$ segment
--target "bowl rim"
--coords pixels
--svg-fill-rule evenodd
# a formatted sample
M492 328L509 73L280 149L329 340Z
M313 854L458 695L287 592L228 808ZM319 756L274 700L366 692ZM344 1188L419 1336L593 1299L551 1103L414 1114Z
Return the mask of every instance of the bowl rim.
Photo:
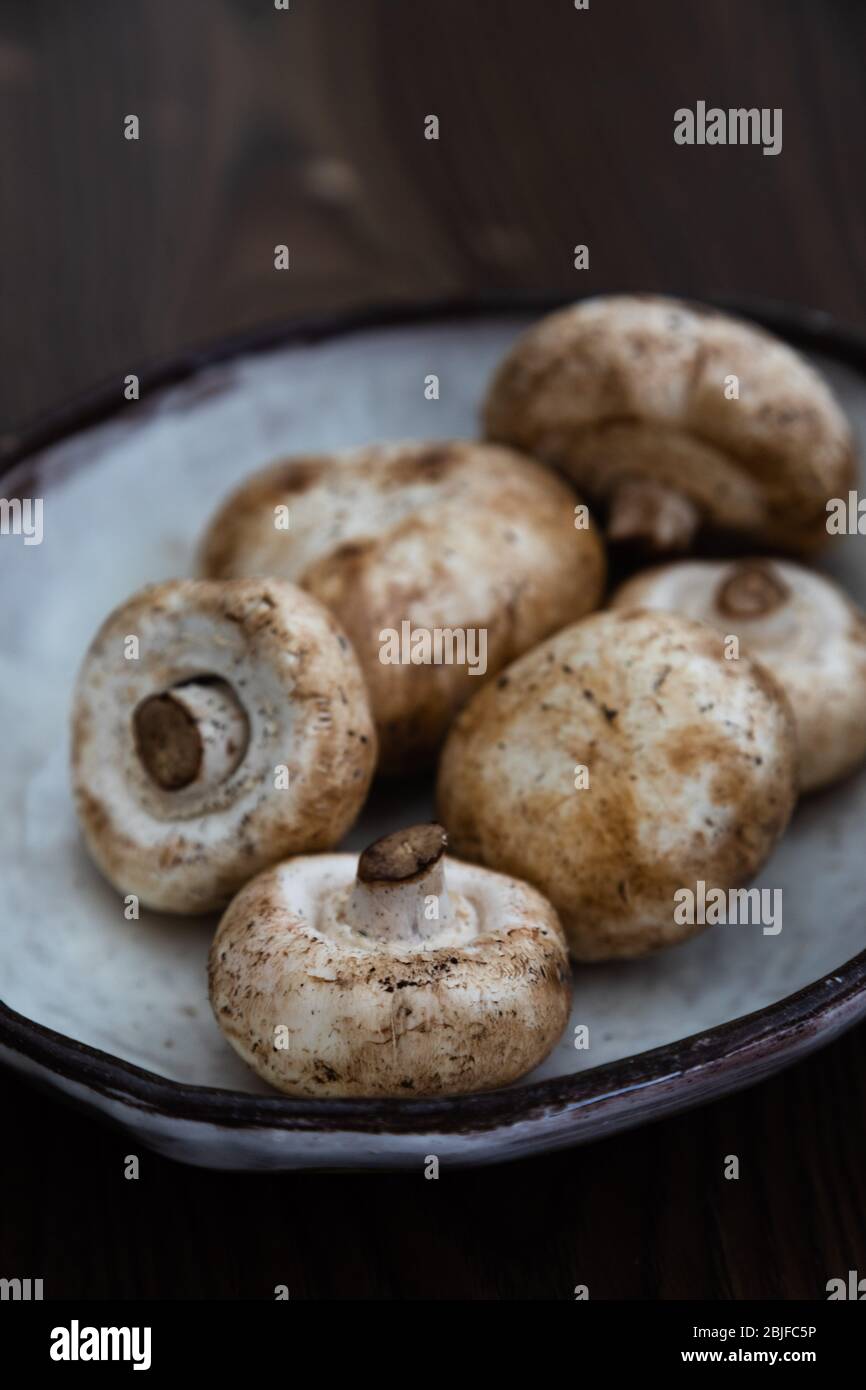
M442 1098L311 1099L258 1094L176 1082L62 1034L17 1013L0 1000L0 1045L46 1070L128 1106L172 1118L232 1127L331 1132L412 1134L426 1131L460 1134L488 1131L564 1110L584 1110L620 1095L684 1078L691 1073L734 1069L741 1055L756 1051L783 1064L787 1053L796 1054L805 1039L840 1031L866 1012L866 948L833 971L771 1005L668 1044L581 1071L503 1089ZM0 439L0 480L48 446L120 414L146 410L154 393L187 380L202 370L247 354L305 345L377 329L460 320L542 314L600 293L576 296L513 292L379 306L273 323L147 364L138 371L141 396L136 406L123 399L115 377ZM699 301L748 318L784 339L866 371L866 333L837 321L831 314L763 298L709 294ZM829 1027L834 1018L842 1019L840 1028ZM688 303L689 295L671 295Z

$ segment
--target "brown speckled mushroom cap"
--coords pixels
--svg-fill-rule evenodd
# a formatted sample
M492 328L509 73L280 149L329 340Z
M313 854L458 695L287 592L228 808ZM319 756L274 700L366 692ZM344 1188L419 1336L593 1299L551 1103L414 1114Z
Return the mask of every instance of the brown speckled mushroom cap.
M755 657L771 671L789 697L797 728L800 791L809 791L830 784L852 771L866 756L866 618L834 581L792 562L770 559L750 559L724 562L684 561L647 570L620 587L611 601L614 607L673 611L710 624L720 632L738 636L744 653Z
M606 503L610 539L641 539L660 551L688 546L698 526L746 533L765 544L799 552L826 543L826 501L845 494L854 481L854 445L849 425L825 382L794 350L756 326L712 310L660 296L594 297L545 318L517 341L494 377L484 410L487 437L526 451L563 470L590 499ZM740 398L726 398L726 381L736 376Z
M181 580L147 586L107 618L88 650L78 678L72 722L72 772L76 809L90 853L103 873L124 894L136 894L144 906L179 913L200 913L223 906L241 885L266 866L293 852L330 848L350 826L362 806L375 767L376 739L362 677L350 644L331 615L317 601L288 583L262 580L221 583ZM138 641L137 655L129 657L131 636Z
M703 883L724 890L744 884L759 870L785 828L795 800L795 752L792 714L777 684L756 662L724 659L722 638L707 626L672 614L606 611L571 626L520 659L474 699L456 721L442 754L438 782L439 814L457 853L532 882L556 907L576 959L594 960L641 955L694 934L701 926L675 922L675 892Z
M369 447L342 455L289 459L253 477L225 502L208 529L201 548L201 570L213 578L271 573L297 582L329 607L352 639L364 672L379 733L382 770L395 773L409 771L431 759L457 709L492 675L538 640L598 606L606 578L603 548L594 527L575 528L576 495L538 463L501 448L470 443L411 443ZM402 633L404 621L417 630L486 633L486 672L472 675L469 663L387 664L380 661L384 632ZM289 530L275 526L275 507L289 508Z
M569 1013L570 981L566 944L554 910L534 889L505 876L442 856L446 841L440 826L417 826L384 838L361 855L335 854L296 858L267 871L243 889L224 915L212 945L209 972L211 1004L222 1031L244 1060L277 1089L295 1096L427 1096L461 1094L508 1084L538 1065L560 1038Z

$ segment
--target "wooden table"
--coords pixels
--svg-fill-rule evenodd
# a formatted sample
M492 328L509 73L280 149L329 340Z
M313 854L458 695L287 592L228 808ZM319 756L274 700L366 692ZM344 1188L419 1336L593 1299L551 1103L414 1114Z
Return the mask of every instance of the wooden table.
M0 448L12 449L20 430L78 392L180 350L275 319L354 306L492 291L580 292L624 288L766 296L809 304L861 325L866 321L866 232L862 188L866 134L866 5L808 0L595 0L581 13L567 0L400 0L294 0L286 14L259 0L89 0L66 4L8 4L0 21L0 279ZM122 1176L130 1142L4 1075L0 1273L44 1277L46 1297L269 1298L281 1283L297 1298L568 1298L580 1282L598 1299L823 1297L826 1280L866 1266L866 1029L861 1028L795 1069L736 1098L585 1149L426 1183L420 1175L231 1176L188 1170L144 1153L139 1182ZM674 110L696 104L783 108L783 153L773 158L752 147L679 147L673 142ZM723 1179L724 1158L740 1156L740 1181ZM290 270L274 270L274 246L290 247ZM588 245L590 269L574 270L574 246ZM439 116L439 141L424 140L425 117ZM139 116L140 139L124 139L125 116Z

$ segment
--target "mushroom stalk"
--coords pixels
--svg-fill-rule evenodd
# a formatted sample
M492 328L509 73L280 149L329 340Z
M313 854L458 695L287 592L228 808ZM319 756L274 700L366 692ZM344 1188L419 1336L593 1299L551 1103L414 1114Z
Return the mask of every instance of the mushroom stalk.
M789 599L791 591L778 574L767 565L754 561L747 561L737 567L722 580L716 592L716 604L720 613L731 618L755 619L767 616Z
M221 680L189 682L145 699L136 707L133 716L136 749L141 762L154 782L165 791L177 791L191 786L212 787L226 780L237 768L245 755L249 740L249 727L246 713L229 685Z
M380 940L412 942L438 936L450 919L451 911L444 871L445 832L439 824L432 823L418 825L382 838L369 846L359 858L356 878L348 905L348 916L361 934Z
M698 526L699 516L696 507L684 494L649 479L630 478L621 482L615 487L610 500L607 534L612 541L640 541L655 550L684 549L688 547Z

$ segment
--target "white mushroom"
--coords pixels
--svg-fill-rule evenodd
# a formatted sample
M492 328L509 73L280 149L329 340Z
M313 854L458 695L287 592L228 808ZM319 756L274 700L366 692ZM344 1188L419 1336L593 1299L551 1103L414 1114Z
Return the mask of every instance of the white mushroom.
M72 764L76 808L90 853L106 877L124 894L135 894L145 906L178 913L197 913L223 906L241 885L266 866L291 853L332 847L350 826L363 803L375 765L375 733L357 659L331 614L309 595L282 581L213 582L180 580L147 587L111 613L91 645L80 671L73 713Z
M835 781L852 771L866 756L866 617L832 580L790 562L767 559L729 561L684 561L643 572L622 586L611 600L614 607L673 611L709 623L721 633L738 637L744 652L761 661L771 671L788 695L796 722L800 789L807 792Z
M526 884L450 858L444 863L445 835L439 825L419 825L378 840L361 855L335 854L296 858L269 870L242 889L222 919L210 952L210 997L215 1016L228 1041L258 1074L286 1094L302 1096L428 1096L466 1093L508 1084L541 1063L561 1034L569 1013L570 980L564 936L551 905Z
M574 493L542 466L511 451L474 443L416 443L370 447L342 455L289 459L251 478L223 505L207 531L201 550L202 571L212 578L273 574L300 584L332 609L354 644L364 672L379 733L382 770L396 774L431 760L456 710L492 675L543 637L598 606L604 589L604 551L594 526L585 522ZM399 660L388 649L388 633L399 636Z
M545 318L517 341L495 375L485 407L487 437L526 451L563 470L590 499L607 504L610 539L644 541L657 550L687 547L699 526L746 533L769 545L800 552L827 542L826 502L854 485L854 443L848 423L824 381L795 351L758 327L698 305L647 295L592 298Z
M459 714L441 757L438 790L440 816L456 852L533 883L557 908L575 958L593 960L639 955L694 934L701 924L676 921L677 891L739 887L757 873L785 828L795 800L795 751L792 713L783 694L762 667L746 658L726 661L723 640L707 626L670 614L607 611L574 624L517 661Z

